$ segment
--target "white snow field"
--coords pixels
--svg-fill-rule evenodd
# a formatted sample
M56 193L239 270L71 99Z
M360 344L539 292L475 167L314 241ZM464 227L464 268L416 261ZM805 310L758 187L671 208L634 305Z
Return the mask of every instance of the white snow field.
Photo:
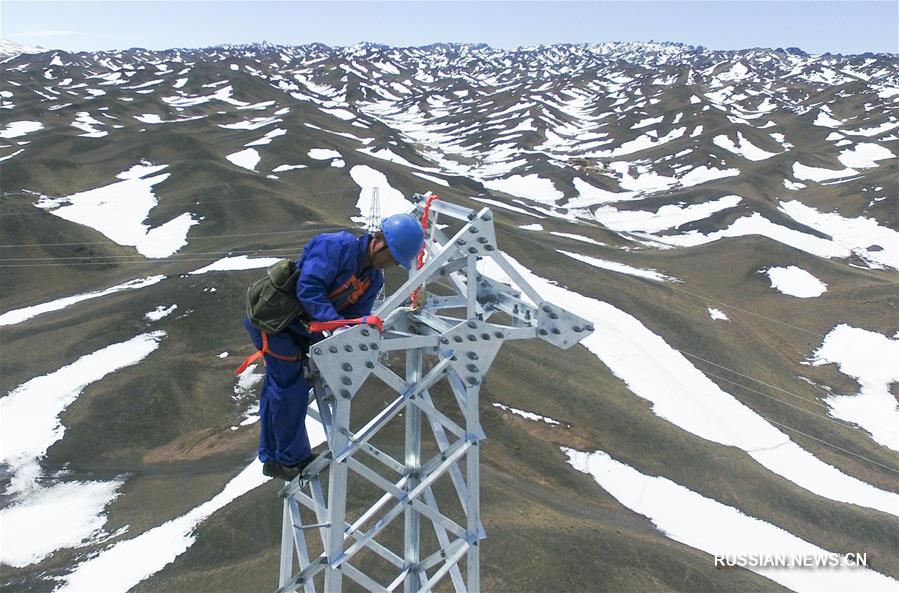
M874 219L861 216L848 218L836 213L823 213L797 200L780 203L779 209L798 222L828 235L832 238L832 242L841 249L853 253L864 261L869 267L881 269L888 267L899 270L899 232L881 225ZM880 249L868 250L873 245L877 245Z
M61 310L71 305L84 301L123 291L136 289L152 285L163 280L166 276L158 275L133 280L105 289L57 299L40 304L13 310L0 315L0 326L17 324L44 313Z
M825 558L831 553L774 525L743 513L738 509L702 495L663 477L646 475L600 451L589 453L566 448L561 448L574 468L593 477L596 482L624 506L648 518L667 537L713 555L735 557L754 554L765 557L783 555L788 558L808 555ZM899 589L899 581L865 567L857 567L846 563L838 567L748 567L752 570L794 591L805 593L837 593L856 591L892 593Z
M539 421L551 425L562 425L559 421L551 418L526 411L499 403L493 403L492 405L497 408L532 421Z
M890 390L890 383L899 382L899 338L892 339L882 334L841 323L830 331L812 357L812 364L819 366L833 363L837 365L842 373L853 378L859 383L860 391L853 395L831 395L824 400L831 408L830 412L833 416L858 425L871 434L872 438L881 445L899 451L899 406Z
M4 541L17 543L0 547L0 561L13 566L24 566L41 560L59 548L76 546L96 535L104 524L103 509L115 496L121 481L95 482L65 482L49 483L43 479L39 462L51 445L64 437L65 429L59 417L82 393L87 386L120 369L137 364L158 348L165 332L158 331L139 335L129 340L107 346L49 374L31 379L0 399L0 463L6 464L12 477L4 494L12 498L11 504L0 511L0 522L3 526Z
M145 314L144 318L149 321L157 321L171 314L177 308L177 304L173 304L166 308L165 306L161 305L157 307L153 310Z
M825 293L827 289L827 285L808 272L796 266L788 266L786 267L774 267L768 268L764 272L769 277L772 287L784 294L800 298L810 298L817 297Z
M200 222L190 213L186 212L163 224L151 229L143 222L158 202L152 188L169 177L168 173L157 174L168 166L143 162L116 176L120 181L94 189L59 198L41 197L35 205L48 211L55 216L93 228L119 245L134 246L142 256L154 258L163 258L172 255L187 243L187 234L191 226Z
M16 138L43 129L43 124L35 121L13 121L11 122L7 122L5 128L0 131L0 138Z
M134 538L120 541L76 566L73 572L64 577L65 583L54 593L123 593L172 562L196 541L195 529L208 517L240 496L258 487L270 479L262 474L262 464L256 459L225 485L221 493L183 515L145 532ZM314 448L325 441L324 431L320 423L307 416L306 423L310 444ZM314 403L309 406L315 408Z
M260 161L261 157L256 149L247 148L246 149L227 155L225 159L236 165L254 172L256 171L256 167Z
M714 320L724 320L729 321L728 317L725 313L718 309L714 308L707 308L711 319Z
M222 258L208 265L190 272L191 275L200 274L215 271L243 270L261 268L266 268L281 260L283 258L265 257L260 257L252 258L245 255L241 255Z
M660 282L672 281L679 282L677 279L650 269L644 269L617 262L596 258L568 251L558 250L559 253L588 264L594 267L624 274L643 278Z

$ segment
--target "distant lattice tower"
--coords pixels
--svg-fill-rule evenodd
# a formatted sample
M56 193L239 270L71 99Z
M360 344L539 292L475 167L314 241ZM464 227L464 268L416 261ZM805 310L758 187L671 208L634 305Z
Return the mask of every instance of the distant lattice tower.
M372 234L380 230L381 226L380 200L378 186L372 189L372 196L370 210L366 226L367 233ZM385 283L380 290L376 297L377 302L385 301L386 293L386 278Z
M366 226L366 229L370 234L380 230L381 215L380 210L379 188L375 186L372 190L371 206Z

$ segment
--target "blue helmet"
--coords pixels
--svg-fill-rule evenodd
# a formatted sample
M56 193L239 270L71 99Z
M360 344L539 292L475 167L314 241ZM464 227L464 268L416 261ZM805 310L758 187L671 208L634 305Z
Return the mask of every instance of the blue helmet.
M424 243L424 232L418 220L410 214L395 214L382 220L381 229L391 253L398 264L407 269L411 269L413 260L417 257Z

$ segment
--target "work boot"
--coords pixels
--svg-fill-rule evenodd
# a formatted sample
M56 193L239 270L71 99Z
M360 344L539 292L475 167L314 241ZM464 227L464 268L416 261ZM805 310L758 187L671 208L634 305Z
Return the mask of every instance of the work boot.
M270 477L279 478L289 482L302 473L303 470L315 459L315 455L309 455L308 457L296 465L288 466L275 462L267 462L263 464L263 474Z

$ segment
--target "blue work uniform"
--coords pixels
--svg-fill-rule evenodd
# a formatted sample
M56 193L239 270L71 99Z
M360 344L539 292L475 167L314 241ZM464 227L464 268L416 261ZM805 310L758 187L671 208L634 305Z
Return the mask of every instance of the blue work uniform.
M369 315L377 295L384 284L383 271L364 267L371 235L357 237L348 231L318 235L307 244L297 264L301 271L297 282L296 293L305 310L307 320L328 321ZM258 456L263 463L276 462L286 466L294 466L310 456L311 449L305 425L310 385L305 381L303 360L310 344L322 338L322 334L310 334L299 320L290 324L283 332L268 335L269 351L284 357L304 357L293 360L283 360L268 354L264 355L266 370L260 397L260 441ZM368 275L372 282L357 301L338 312L327 297L354 275L358 278ZM262 332L245 317L244 325L257 349L263 350Z

